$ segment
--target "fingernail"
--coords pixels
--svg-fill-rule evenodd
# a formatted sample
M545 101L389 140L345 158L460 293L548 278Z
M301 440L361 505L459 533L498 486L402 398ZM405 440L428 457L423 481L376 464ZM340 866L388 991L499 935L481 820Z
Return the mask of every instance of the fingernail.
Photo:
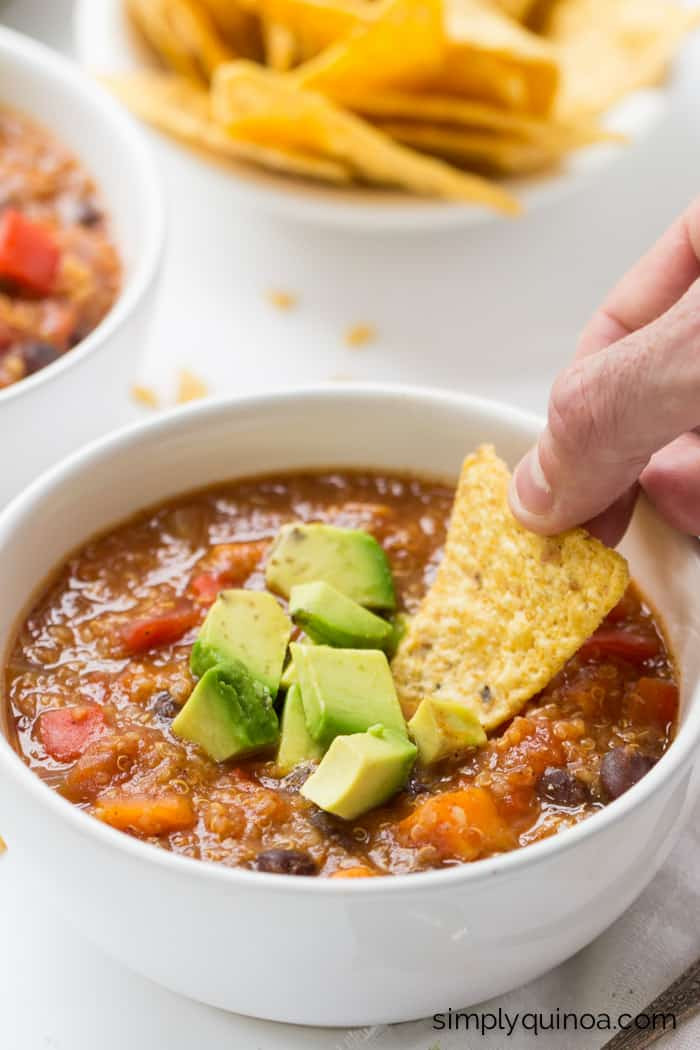
M516 511L520 510L526 515L537 517L543 517L552 510L554 502L552 490L544 475L540 461L537 446L530 450L519 464L511 481L510 495L511 503Z

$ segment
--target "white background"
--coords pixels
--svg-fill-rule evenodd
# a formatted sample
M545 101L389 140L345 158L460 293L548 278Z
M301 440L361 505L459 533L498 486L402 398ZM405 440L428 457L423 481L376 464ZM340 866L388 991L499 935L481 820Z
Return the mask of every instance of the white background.
M208 204L181 175L168 145L157 148L171 219L164 279L153 334L144 363L143 378L168 397L180 366L196 371L216 391L247 391L309 380L394 379L460 388L543 410L550 380L571 354L579 328L607 288L700 189L700 40L696 40L683 56L668 115L650 139L628 151L615 166L576 195L514 223L500 222L437 234L372 235L318 230L239 211L223 225L228 243L213 245L204 215ZM389 1050L399 1046L427 1050L437 1036L416 1025L370 1034L294 1029L233 1017L178 998L122 970L76 936L38 900L30 900L16 878L11 849L0 865L0 1049L8 1050L131 1050L211 1048L330 1048L359 1046L367 1037ZM532 986L520 998L535 1010L561 981L570 995L578 974L612 964L628 985L628 1001L638 1007L659 991L697 952L699 930L685 923L694 935L676 951L662 944L658 960L646 968L630 957L637 922L647 929L645 906L660 931L685 922L674 909L674 894L693 853L686 841L630 915L555 976ZM15 0L4 6L0 19L69 53L73 47L69 0ZM377 342L362 349L346 349L342 336L349 325L362 321L377 326ZM266 292L279 288L299 294L299 305L293 312L279 313L266 302ZM605 1006L605 980L593 996L600 1009Z

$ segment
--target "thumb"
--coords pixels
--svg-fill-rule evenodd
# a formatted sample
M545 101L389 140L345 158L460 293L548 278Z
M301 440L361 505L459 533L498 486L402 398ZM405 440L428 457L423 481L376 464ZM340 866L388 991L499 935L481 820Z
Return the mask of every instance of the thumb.
M511 509L522 524L536 532L550 534L590 521L603 513L632 488L652 455L681 434L700 423L700 282L695 282L683 298L659 319L609 347L590 356L579 359L556 380L551 393L547 424L536 446L528 452L515 471L510 490Z

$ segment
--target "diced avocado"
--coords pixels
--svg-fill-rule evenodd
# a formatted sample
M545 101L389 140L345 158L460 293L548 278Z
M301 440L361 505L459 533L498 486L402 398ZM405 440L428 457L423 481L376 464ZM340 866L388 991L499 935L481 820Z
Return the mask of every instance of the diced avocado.
M280 680L280 689L287 691L295 684L297 680L296 669L293 660L290 659L283 671Z
M313 740L307 729L301 695L298 685L293 685L289 688L284 705L281 723L281 734L276 766L285 774L301 763L309 761L319 761L323 755L323 748Z
M292 655L290 652L288 661L282 673L280 681L280 689L284 690L288 689L297 682L297 674ZM303 641L297 644L313 645L316 644L312 639L306 636Z
M270 588L288 598L294 585L319 581L328 583L361 605L371 608L394 610L396 602L393 580L387 557L377 540L366 532L317 523L313 524L292 523L282 527L269 556L266 569L266 581Z
M404 786L416 756L416 748L404 735L393 732L380 725L369 727L366 732L336 737L317 769L306 781L300 790L301 794L325 811L348 820L354 819L385 802Z
M389 622L392 628L392 632L391 636L383 647L387 653L389 659L392 660L400 643L407 631L410 620L410 617L405 612L397 612L391 617Z
M379 649L383 648L391 638L393 630L390 624L326 582L315 582L295 585L290 592L289 611L292 618L314 642L337 647Z
M173 721L172 730L176 735L199 745L216 762L235 757L241 757L273 746L279 738L279 726L271 695L266 686L252 677L241 663L234 663L224 668L217 667L208 669L195 687L187 702Z
M253 677L264 684L274 697L277 693L292 624L276 599L269 593L238 589L229 589L221 592L208 613L193 647L190 663L193 674L201 677L210 667L225 667L237 662L241 663Z
M476 713L463 703L429 697L422 700L416 712L408 723L408 731L417 746L420 761L427 765L434 763L451 754L461 752L469 748L482 746L486 743L487 737Z
M379 650L348 649L292 644L291 649L301 693L308 729L314 739L326 748L336 736L351 733L360 733L379 722L388 729L406 737L406 727L386 655Z

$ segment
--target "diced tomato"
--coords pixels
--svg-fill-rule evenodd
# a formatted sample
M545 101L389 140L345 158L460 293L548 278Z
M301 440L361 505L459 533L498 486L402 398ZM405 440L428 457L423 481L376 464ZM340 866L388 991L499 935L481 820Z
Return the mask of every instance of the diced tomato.
M171 794L160 797L140 796L122 796L98 799L95 809L95 817L117 829L148 837L161 835L193 827L196 822L196 816L191 799L188 795Z
M678 710L679 695L677 686L669 680L647 677L641 677L626 701L630 716L636 721L655 723L663 727L674 721Z
M27 291L41 295L47 295L53 290L60 260L60 249L49 231L24 217L19 211L8 209L4 213L0 222L0 276L13 281Z
M70 762L79 758L91 742L95 740L105 729L103 708L93 704L76 706L49 710L40 715L38 722L38 735L47 753L58 762Z
M640 663L659 655L661 651L659 636L621 628L610 628L602 627L581 646L578 655L585 659L597 656L616 656L634 663Z
M194 577L190 582L190 590L199 602L206 605L211 605L216 599L220 590L224 589L226 585L220 573L201 573Z
M174 608L150 617L140 618L124 625L121 634L124 647L131 655L176 642L193 627L199 623L200 613L190 602L183 602Z

